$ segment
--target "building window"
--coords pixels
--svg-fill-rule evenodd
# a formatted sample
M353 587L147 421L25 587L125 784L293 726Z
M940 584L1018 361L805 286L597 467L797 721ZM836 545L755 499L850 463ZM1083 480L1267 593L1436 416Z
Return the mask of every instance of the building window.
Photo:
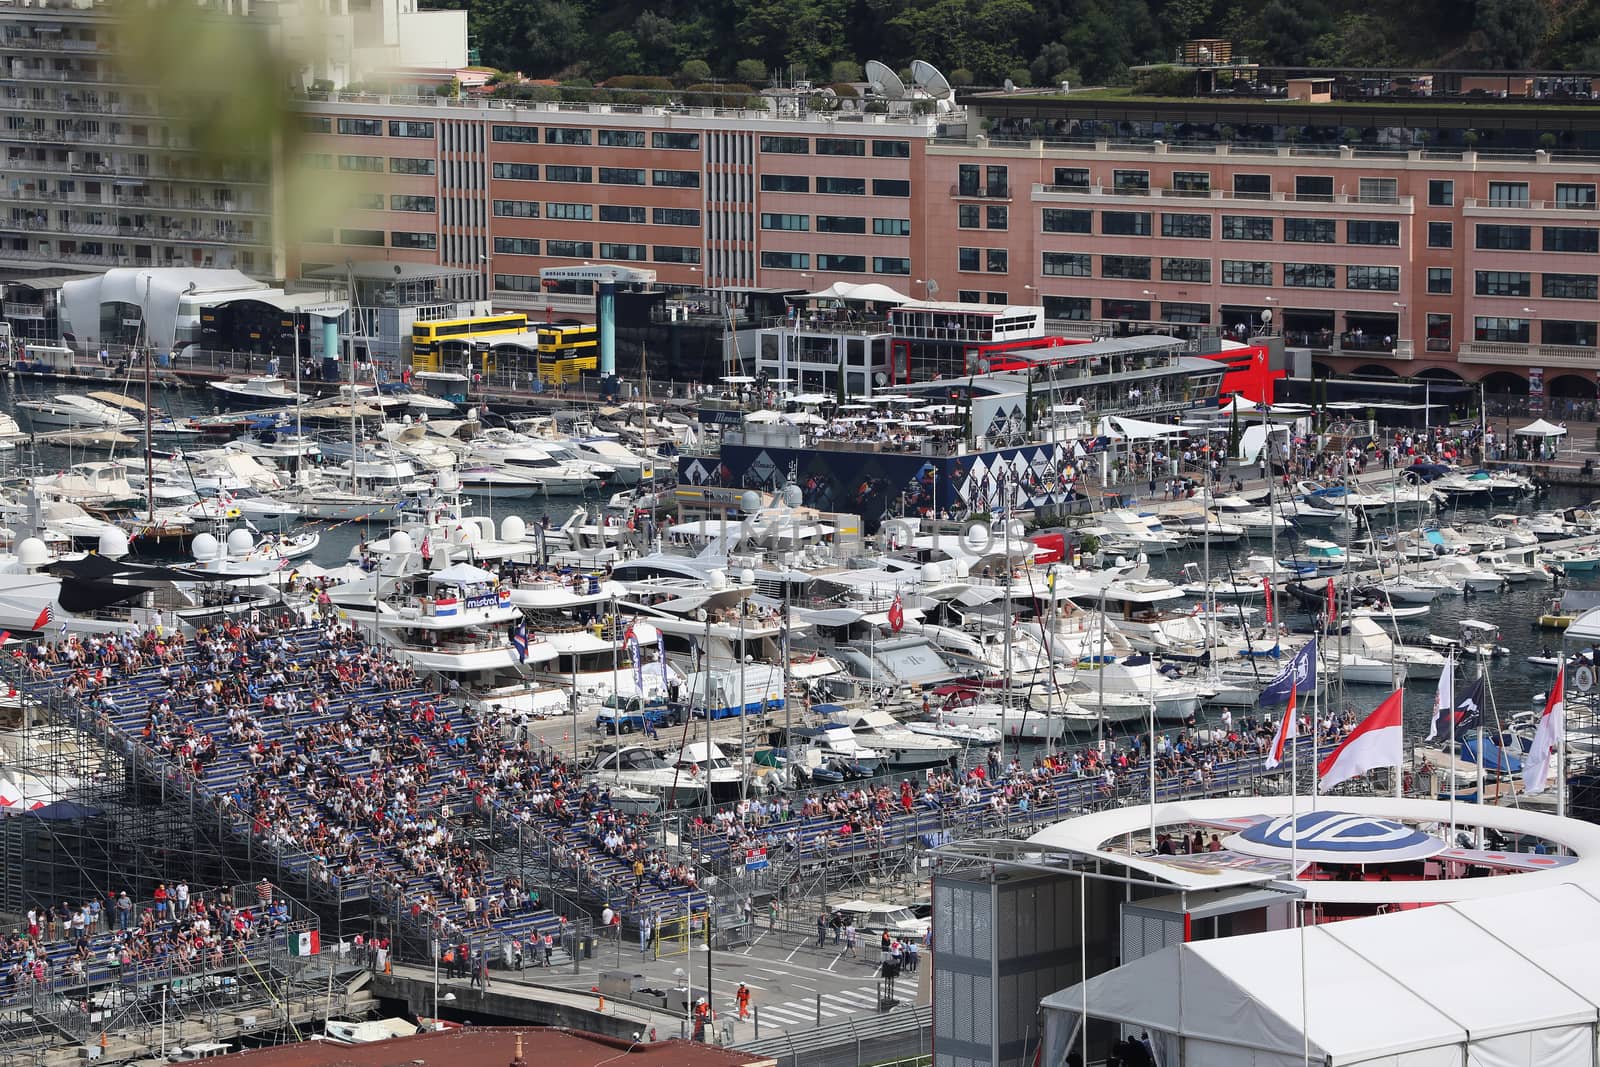
M985 205L985 227L992 230L1006 230L1008 226L1008 207L1003 205Z
M1399 246L1399 221L1383 220L1348 220L1346 224L1346 239L1349 244L1364 245Z
M1299 218L1284 218L1283 240L1287 243L1324 243L1331 244L1336 242L1336 221L1331 219Z
M883 197L909 198L911 194L910 181L899 179L873 179L872 186L873 195Z
M1592 274L1545 273L1541 277L1541 293L1544 298L1558 299L1597 300L1597 276Z
M1522 318L1480 316L1474 318L1474 337L1475 341L1528 344L1529 340L1529 320Z
M380 247L384 245L384 232L380 230L360 229L340 229L339 234L339 243L347 245L376 246Z
M303 116L300 120L300 128L302 132L313 134L328 134L332 132L332 122L330 118L318 116Z
M1207 259L1187 258L1162 258L1160 266L1162 281L1187 282L1206 284L1211 281L1211 261Z
M1542 227L1542 246L1544 251L1553 252L1596 253L1600 248L1600 230L1575 227ZM1508 227L1501 227L1501 229L1522 229L1526 238L1526 228ZM1480 234L1487 227L1479 226ZM1529 246L1525 243L1519 246L1525 249Z
M1360 203L1377 204L1394 204L1398 202L1398 180L1393 178L1361 177L1358 181L1358 199Z
M409 195L394 194L390 196L390 210L397 211L431 213L436 212L436 198L431 196ZM381 193L379 197L381 207Z
M1438 207L1446 207L1453 206L1454 201L1453 190L1454 180L1428 180L1428 205Z
M352 155L339 155L338 160L339 170L365 172L380 172L383 168L383 157Z
M390 236L391 247L404 249L437 250L437 235L433 233L410 231L391 231Z
M597 139L599 146L608 147L642 148L645 144L645 136L643 131L631 130L599 129Z
M958 290L957 297L957 301L961 303L981 303L981 292L974 290Z
M820 194L839 195L853 195L858 196L865 195L866 189L866 180L862 178L840 177L829 177L819 176L816 180L816 192Z
M385 201L382 193L375 193L357 192L351 196L351 205L354 210L383 210ZM397 206L394 210L403 210Z
M1447 249L1453 247L1453 223L1445 222L1429 222L1427 232L1427 243L1429 248L1443 248Z
M651 171L651 182L653 186L677 188L699 188L701 183L701 175L699 171L685 170L669 170L657 169Z
M809 268L810 258L808 254L795 252L764 251L759 255L762 268L776 269L805 270Z
M958 270L965 272L976 272L981 270L981 260L980 249L974 248L960 247L958 251Z
M1386 266L1347 266L1346 271L1346 287L1351 290L1386 291L1399 291L1399 268Z
M1151 232L1151 215L1147 212L1102 211L1101 216L1102 235L1149 236Z
M1211 216L1202 214L1181 214L1161 213L1161 236L1169 238L1209 239L1211 235Z
M1225 240L1262 241L1274 241L1274 219L1269 217L1222 215L1221 237Z
M1087 321L1091 316L1091 303L1090 298L1053 296L1047 295L1043 297L1044 312L1047 319L1071 321Z
M1104 298L1101 302L1102 318L1115 320L1150 321L1151 305L1148 300L1135 300Z
M593 221L593 206L589 204L551 202L546 204L546 218L554 220L577 221Z
M652 208L651 222L656 225L683 226L690 226L697 227L701 225L701 209L679 208Z
M761 228L765 230L810 231L810 216L802 214L761 213Z
M1223 284L1259 286L1271 286L1273 282L1273 263L1265 261L1237 261L1224 259L1221 265L1221 279Z
M593 178L593 168L588 166L545 165L545 180L549 182L572 183L590 183Z
M1147 195L1149 191L1149 172L1144 170L1119 170L1113 170L1113 192L1118 195Z
M980 205L974 204L958 204L958 228L967 229L976 229L981 227L981 218Z
M1235 174L1233 182L1233 190L1235 198L1244 199L1269 199L1271 194L1271 183L1270 176L1265 174Z
M1427 290L1429 294L1446 295L1451 294L1453 290L1453 268L1428 268L1427 275Z
M1092 277L1092 257L1087 253L1043 252L1042 273L1047 276Z
M1477 271L1475 277L1475 294L1481 296L1495 296L1528 297L1531 292L1531 274L1527 272L1501 271Z
M416 138L433 138L435 134L435 124L430 121L416 121L390 120L388 124L388 136L393 137Z
M497 199L492 202L493 215L499 217L524 218L540 218L540 204L536 202Z
M866 269L866 257L861 255L835 254L817 254L817 271L864 273Z
M383 136L383 121L376 119L339 118L337 124L339 134L344 135L367 136Z
M872 144L872 156L882 158L910 158L910 142L899 140L875 140Z
M866 217L847 217L823 215L817 215L816 220L816 230L820 233L862 234L866 232Z
M1299 201L1331 202L1333 198L1333 177L1323 175L1300 175L1295 178L1295 199Z
M598 170L598 179L600 184L640 186L645 186L645 171L641 168L621 168L600 166Z
M1452 315L1429 313L1426 317L1426 349L1431 352L1449 352L1452 348Z
M1091 232L1092 226L1093 212L1089 210L1050 208L1043 209L1042 230L1048 233L1070 233L1087 234Z
M594 258L594 243L589 241L559 240L551 239L546 241L546 254L553 257L574 258Z
M878 236L909 237L911 233L911 223L909 219L891 218L873 218L873 233Z
M656 149L687 150L698 150L700 146L700 134L689 132L663 131L653 131L651 137L652 147ZM699 262L697 257L693 262Z
M1186 196L1209 196L1211 188L1211 175L1207 172L1187 172L1177 171L1172 175L1172 190Z
M507 237L495 237L494 242L494 252L498 254L507 254L536 256L540 254L540 244L539 239Z
M802 175L761 174L761 190L767 192L810 192L810 176Z
M759 140L759 150L764 153L795 154L808 154L810 150L810 143L807 137L761 136Z
M1004 273L1008 271L1008 251L1004 249L986 249L985 268L987 272L996 273Z
M872 264L873 273L881 274L904 275L910 275L910 259L903 257L873 257Z
M1488 205L1495 207L1513 207L1524 208L1529 206L1529 187L1527 182L1492 181L1488 182Z
M1529 227L1505 225L1479 224L1476 228L1476 245L1478 249L1493 250L1529 250L1531 243L1531 232Z
M600 259L624 261L642 261L646 259L646 247L642 244L600 242L599 247Z
M491 139L496 142L511 143L538 143L539 128L532 126L521 126L493 125L491 131Z
M1557 346L1589 347L1593 345L1596 332L1596 323L1591 321L1541 320L1540 339L1543 344Z
M1004 292L990 291L985 293L985 302L990 305L998 305L1002 306L1009 303L1008 293Z
M654 261L664 263L697 264L701 263L701 251L698 247L680 246L664 246L658 245L652 247L652 257Z
M419 158L390 158L389 163L389 169L392 174L430 176L436 174L436 164L433 159Z
M1596 205L1596 185L1587 183L1556 183L1555 188L1555 206L1566 209L1594 209Z
M1211 308L1207 304L1183 302L1167 302L1163 301L1160 306L1160 317L1162 321L1180 323L1205 324L1210 322Z
M1151 275L1151 257L1108 255L1102 255L1101 260L1101 278L1131 280L1149 280Z
M1283 284L1287 287L1332 289L1336 287L1336 267L1330 264L1284 263L1283 268Z
M1066 191L1088 191L1090 187L1090 171L1086 168L1059 168L1055 168L1052 189Z
M495 289L503 291L536 293L542 291L541 281L538 276L515 274L501 274L497 273L492 277Z
M538 180L539 174L538 164L494 163L492 172L494 179L534 181Z
M599 221L613 223L644 224L646 220L645 209L641 206L602 204L599 207Z
M865 140L853 138L836 138L818 137L815 141L815 150L817 155L846 156L865 156Z

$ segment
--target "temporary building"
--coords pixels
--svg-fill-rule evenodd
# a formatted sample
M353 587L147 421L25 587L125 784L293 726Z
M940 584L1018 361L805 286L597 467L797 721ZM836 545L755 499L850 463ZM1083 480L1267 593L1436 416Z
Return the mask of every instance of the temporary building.
M1046 1067L1060 1067L1069 1051L1085 1001L1090 1018L1118 1022L1130 1037L1146 1034L1163 1067L1289 1067L1309 1062L1328 1065L1381 1064L1390 1067L1594 1067L1600 1005L1600 884L1564 884L1323 925L1174 945L1046 997Z
M1566 427L1554 424L1542 419L1538 419L1533 422L1513 431L1513 435L1546 438L1566 435L1568 431Z

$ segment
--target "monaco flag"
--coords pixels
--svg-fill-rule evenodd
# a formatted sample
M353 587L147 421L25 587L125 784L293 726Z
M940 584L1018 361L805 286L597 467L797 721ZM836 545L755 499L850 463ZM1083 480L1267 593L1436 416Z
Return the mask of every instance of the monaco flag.
M1274 768L1281 764L1286 743L1297 737L1296 707L1297 687L1292 685L1288 704L1265 758L1264 766L1267 770Z
M1523 763L1523 788L1526 795L1542 793L1547 785L1552 755L1564 733L1564 665L1559 671L1547 698L1546 705Z
M1403 761L1402 719L1403 713L1403 690L1396 690L1352 731L1318 766L1319 790L1324 792L1341 783L1380 767L1399 767Z

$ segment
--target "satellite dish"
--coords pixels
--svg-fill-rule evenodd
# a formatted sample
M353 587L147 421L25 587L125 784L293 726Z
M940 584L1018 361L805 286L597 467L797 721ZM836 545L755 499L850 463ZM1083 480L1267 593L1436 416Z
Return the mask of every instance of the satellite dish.
M1260 315L1261 322L1265 323L1269 323L1273 321L1273 311L1269 308L1262 311Z
M865 75L874 93L890 100L896 100L904 98L906 94L906 87L898 75L885 64L877 60L869 60L865 65Z
M1006 78L1004 81L1003 86L1004 91L1008 93L1014 92L1016 88L1014 81L1010 78Z
M945 76L934 66L926 61L916 60L911 63L911 74L918 87L935 99L944 99L950 96L953 90Z

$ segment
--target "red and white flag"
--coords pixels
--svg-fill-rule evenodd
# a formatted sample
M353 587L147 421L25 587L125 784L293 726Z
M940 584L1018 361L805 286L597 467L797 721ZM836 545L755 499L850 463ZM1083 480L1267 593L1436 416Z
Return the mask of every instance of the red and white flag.
M1328 604L1327 617L1330 623L1337 618L1337 602L1336 589L1334 580L1331 576L1327 581L1327 600Z
M1400 766L1403 761L1403 690L1396 690L1354 729L1318 766L1319 790L1324 792L1341 783L1378 768Z
M32 629L36 631L42 631L53 621L55 617L52 605L46 604L36 619Z
M1273 592L1270 577L1263 577L1265 621L1268 625L1272 625L1274 621L1274 607Z
M1296 703L1297 693L1297 685L1291 685L1290 698L1282 719L1272 740L1264 761L1265 769L1272 769L1281 764L1286 743L1297 737Z
M897 633L902 630L904 623L904 614L900 596L897 594L887 611L887 618L891 631Z
M1552 757L1564 733L1564 668L1563 664L1548 695L1544 711L1537 726L1529 749L1523 760L1523 791L1527 796L1543 792L1548 782Z

